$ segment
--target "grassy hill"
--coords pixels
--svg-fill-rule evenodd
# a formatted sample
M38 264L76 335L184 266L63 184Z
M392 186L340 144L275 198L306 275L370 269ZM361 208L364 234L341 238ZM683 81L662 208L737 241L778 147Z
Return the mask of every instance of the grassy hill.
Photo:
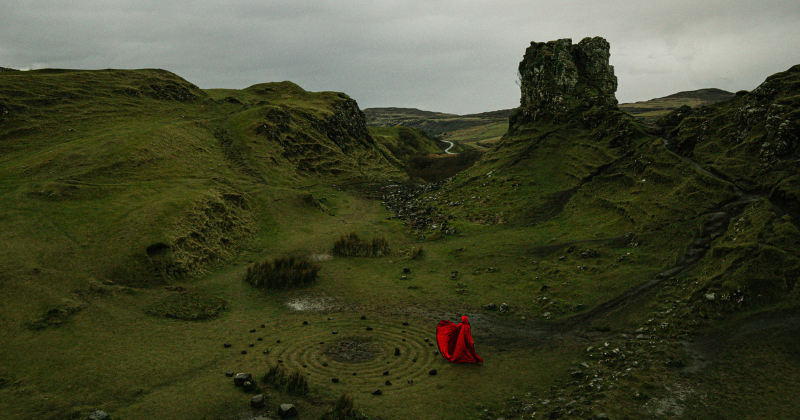
M346 393L368 418L603 418L790 418L797 411L800 371L795 352L800 324L797 285L800 262L797 93L798 66L773 76L755 90L703 108L678 108L651 126L619 110L596 106L570 111L555 119L526 120L516 112L503 131L487 116L501 139L489 152L441 158L422 156L438 151L428 135L408 127L372 128L353 100L338 92L308 92L290 82L266 83L239 90L203 90L165 70L0 72L0 337L0 409L6 418L82 419L98 408L117 418L198 418L247 419L262 415L275 418L279 403L293 403L303 419L320 419ZM320 267L314 284L282 290L257 290L244 281L249 266L282 257L306 258ZM482 365L457 365L440 358L434 345L436 323L468 314ZM275 364L300 373L311 388L307 396L290 395L260 379ZM389 244L375 257L353 257L334 252L334 243L352 232L369 242ZM462 173L420 185L409 182L409 164L433 177L453 168L436 166L448 158ZM245 392L225 373L251 372L260 390ZM268 407L250 408L250 397L264 393Z
M727 100L733 97L734 93L714 88L708 88L691 91L686 91L673 94L665 97L632 103L619 104L620 110L624 111L646 122L650 123L685 105L694 108L710 105L714 103Z

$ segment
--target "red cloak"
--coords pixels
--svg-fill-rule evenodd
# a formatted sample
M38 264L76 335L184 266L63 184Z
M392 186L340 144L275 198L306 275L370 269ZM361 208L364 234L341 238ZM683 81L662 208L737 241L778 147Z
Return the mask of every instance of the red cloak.
M437 327L437 340L439 349L442 355L452 362L459 363L482 363L483 359L476 354L472 337L470 324L467 315L462 316L461 322L457 325L450 321L442 320Z

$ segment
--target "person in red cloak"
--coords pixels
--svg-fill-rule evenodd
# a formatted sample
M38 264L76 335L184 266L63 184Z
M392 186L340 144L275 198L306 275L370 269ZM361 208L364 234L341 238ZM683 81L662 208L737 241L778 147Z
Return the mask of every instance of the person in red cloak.
M452 362L459 363L482 363L483 359L476 354L472 337L470 324L467 315L461 317L461 322L457 325L450 321L444 320L439 323L437 327L437 341L440 353L446 358Z

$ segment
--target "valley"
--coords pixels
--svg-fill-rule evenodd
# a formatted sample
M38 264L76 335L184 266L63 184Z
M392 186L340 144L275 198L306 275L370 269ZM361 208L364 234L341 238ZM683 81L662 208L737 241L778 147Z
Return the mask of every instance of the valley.
M791 418L798 409L798 279L800 275L798 112L800 65L775 74L750 92L731 93L707 89L634 104L618 105L608 42L597 37L530 44L520 65L521 104L517 109L463 116L399 108L361 109L346 93L307 91L291 82L262 83L243 89L202 89L165 70L45 70L0 72L0 331L0 409L7 418L84 419L101 411L115 419L276 419L281 404L293 404L300 419L556 419ZM244 281L254 264L288 257L311 261L319 270L309 285L275 289L253 287ZM436 323L468 315L481 365L451 364L437 353ZM297 395L266 380L270 369L280 368L304 378L308 391ZM335 244L350 234L386 247L356 257L339 252ZM235 385L232 375L252 373L251 389ZM336 409L340 396L348 396L358 412ZM265 407L253 406L255 395L263 395Z

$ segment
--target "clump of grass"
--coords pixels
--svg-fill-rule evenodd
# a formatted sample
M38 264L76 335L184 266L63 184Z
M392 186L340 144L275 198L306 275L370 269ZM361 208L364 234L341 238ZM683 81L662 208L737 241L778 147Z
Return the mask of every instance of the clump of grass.
M307 381L303 374L298 371L294 370L290 373L285 369L278 365L273 365L261 380L264 382L270 384L276 389L284 391L290 395L302 396L308 394L309 390L309 386Z
M362 240L356 233L352 232L346 235L342 235L338 241L334 244L333 253L340 256L369 257L381 257L389 254L390 250L388 242L384 237L375 238L370 241Z
M292 256L276 258L273 262L266 260L262 263L257 263L247 269L245 277L245 281L253 287L264 289L268 288L272 289L289 288L303 286L314 283L321 266L312 261L302 258L296 258Z
M359 418L359 412L355 408L353 398L347 394L342 394L336 402L333 410L330 411L323 414L320 420L350 420Z
M425 252L422 246L411 246L413 247L406 248L399 251L399 255L403 258L411 260L421 260L424 256Z
M211 296L207 296L201 293L191 292L184 292L170 295L148 307L145 312L149 315L191 321L207 319L217 317L220 313L228 308L227 301L218 297Z

